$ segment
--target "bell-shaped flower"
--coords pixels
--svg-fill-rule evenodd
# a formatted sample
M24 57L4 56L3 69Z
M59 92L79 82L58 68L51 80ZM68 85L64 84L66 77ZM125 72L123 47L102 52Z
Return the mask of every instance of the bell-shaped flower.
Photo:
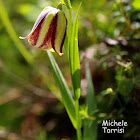
M40 14L37 19L33 27L33 28L30 33L27 37L20 37L20 39L24 39L29 38L28 41L31 46L37 47L43 50L48 50L53 51L60 55L62 55L62 48L64 43L66 32L67 25L67 21L64 13L62 10L58 9L49 6L45 8L44 9Z

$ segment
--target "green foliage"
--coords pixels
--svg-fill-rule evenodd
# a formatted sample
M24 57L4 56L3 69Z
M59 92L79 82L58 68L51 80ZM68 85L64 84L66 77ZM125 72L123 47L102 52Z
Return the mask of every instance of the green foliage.
M140 76L139 74L136 78L135 76L135 84L138 86L140 86Z
M124 96L129 96L129 95L131 92L133 88L133 81L131 80L125 79L121 81L118 87L119 92Z
M11 26L10 21L6 12L5 8L4 8L2 3L1 0L0 1L0 12L1 18L7 30L7 31L12 39L16 45L21 54L22 54L27 61L28 63L32 64L33 62L33 60L31 56L26 49L22 44L17 37L17 35L13 29L12 24Z
M10 104L4 104L0 106L0 110L1 114L3 114L0 118L0 126L5 126L8 130L13 129L14 130L19 129L19 124L17 116L18 117L17 115L19 108L17 109L14 105ZM5 121L6 120L8 121ZM16 120L18 121L15 121Z
M74 21L72 28L72 33L68 35L69 41L70 41L68 45L69 45L69 57L70 69L71 77L73 92L75 103L75 109L76 123L77 139L78 140L82 140L81 129L81 123L79 115L79 106L80 90L81 77L80 74L80 63L79 56L78 39L78 17L79 11L81 4L80 2L80 4L77 11ZM71 12L69 13L70 15L71 17ZM71 24L68 25L71 26ZM69 29L71 29L70 26Z
M87 62L86 67L86 73L87 87L87 91L86 104L88 107L88 112L89 116L92 116L96 119L92 120L85 120L84 131L84 140L97 140L97 134L98 136L97 132L98 134L97 129L98 129L97 124L96 115L93 114L93 110L94 112L97 108L97 105L95 97L94 89L91 77L91 73L89 68L89 64Z
M80 3L79 9L78 7L77 13L75 17L75 19L73 25L71 37L69 51L69 53L70 66L71 74L73 88L75 101L76 100L80 97L80 80L81 82L80 77L80 64L79 55L78 40L78 15L81 4Z
M76 122L75 113L74 102L71 95L66 83L62 74L56 62L55 63L55 59L54 59L52 54L50 53L52 52L47 51L48 56L52 70L55 80L59 88L61 93L62 101L63 102L66 109L71 120L74 127L76 127L76 123L75 120Z
M47 57L46 52L41 51L37 48L33 48L28 44L27 40L23 41L19 40L18 36L21 35L25 36L29 33L36 18L42 9L47 6L55 6L60 2L57 0L24 0L16 1L10 0L4 1L0 0L0 62L0 139L5 140L29 140L34 139L41 140L72 139L76 139L75 130L69 122L71 120L75 128L78 129L78 136L82 125L84 132L84 139L108 139L112 139L104 134L101 127L102 120L108 119L113 120L124 120L128 122L128 126L125 130L125 133L117 137L113 135L113 139L132 139L140 137L140 129L139 125L140 121L140 71L140 51L139 47L140 41L140 4L139 0L126 0L108 1L102 0L98 1L88 0L82 0L78 20L78 7L81 0L60 0L64 4L62 8L65 12L68 21L67 32L67 36L65 42L65 50L64 55L60 57L47 51L49 58ZM79 98L81 92L80 106L77 99L74 104L75 99ZM85 64L90 63L90 68ZM68 117L65 112L65 107L68 114ZM58 103L58 98L62 102ZM78 122L79 116L81 120ZM73 91L76 92L76 97Z
M46 132L45 131L41 131L37 139L40 140L46 140L47 136L46 138Z

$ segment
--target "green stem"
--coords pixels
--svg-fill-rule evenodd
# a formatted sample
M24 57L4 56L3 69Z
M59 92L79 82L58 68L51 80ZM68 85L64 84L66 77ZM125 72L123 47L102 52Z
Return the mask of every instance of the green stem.
M77 140L81 140L81 125L79 113L79 99L77 99L75 100L75 104L76 118L76 122L77 126L76 127L77 136Z
M76 97L76 99L74 96L75 103L75 107L76 121L76 126L77 140L82 140L81 131L81 123L79 113L79 96L77 99L77 96ZM71 59L69 54L70 48L69 49L70 45L72 36L72 11L71 6L68 10L69 14L68 23L68 49L67 54L69 58L70 63L71 61ZM75 91L74 86L73 89L74 95L79 95L78 94L80 91L79 90ZM72 75L71 76L72 78Z
M69 14L68 23L68 44L67 51L68 49L67 53L68 58L69 56L69 50L71 37L72 27L72 12L71 8L69 9L68 10Z
M68 34L71 38L72 26L72 12L71 8L67 11L69 11L69 16L68 29ZM68 42L69 44L70 42L70 37Z

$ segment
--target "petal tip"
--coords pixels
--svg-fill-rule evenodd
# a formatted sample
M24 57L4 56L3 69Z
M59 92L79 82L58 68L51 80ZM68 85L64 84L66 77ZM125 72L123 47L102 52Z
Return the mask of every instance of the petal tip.
M28 37L23 37L19 36L20 39L26 39Z
M61 56L65 53L59 53L59 56Z

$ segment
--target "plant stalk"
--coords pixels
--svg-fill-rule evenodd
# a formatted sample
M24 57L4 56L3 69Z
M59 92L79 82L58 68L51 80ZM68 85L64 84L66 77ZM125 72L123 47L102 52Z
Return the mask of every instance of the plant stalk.
M79 99L77 99L75 100L75 104L76 118L76 125L77 123L76 128L77 136L77 140L82 140L81 137L81 126L79 112Z

